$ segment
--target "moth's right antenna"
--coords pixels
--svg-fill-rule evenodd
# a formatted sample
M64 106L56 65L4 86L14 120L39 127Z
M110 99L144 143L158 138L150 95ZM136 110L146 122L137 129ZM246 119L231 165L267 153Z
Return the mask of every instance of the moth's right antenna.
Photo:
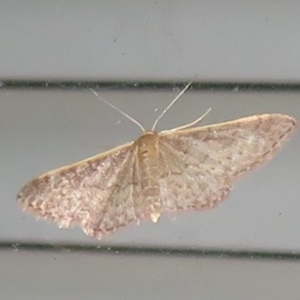
M163 111L158 117L155 121L153 125L151 130L154 131L159 121L165 114L175 103L185 92L190 86L192 83L193 82L189 82L185 87L171 102Z

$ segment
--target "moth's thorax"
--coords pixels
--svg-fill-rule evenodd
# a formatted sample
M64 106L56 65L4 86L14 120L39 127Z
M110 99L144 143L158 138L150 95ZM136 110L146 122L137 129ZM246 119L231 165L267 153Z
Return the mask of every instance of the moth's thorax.
M157 220L160 215L161 211L161 206L159 201L158 201L160 193L160 179L165 170L161 161L161 155L159 147L159 134L155 132L151 131L146 131L140 138L135 141L136 147L137 160L136 162L139 173L140 187L141 188L143 201L146 208L145 210L151 215L152 220Z
M156 132L152 131L145 131L142 136L136 140L135 145L136 143L138 159L140 162L144 162L150 160L155 160L158 158L159 154L159 147L158 142L159 136Z

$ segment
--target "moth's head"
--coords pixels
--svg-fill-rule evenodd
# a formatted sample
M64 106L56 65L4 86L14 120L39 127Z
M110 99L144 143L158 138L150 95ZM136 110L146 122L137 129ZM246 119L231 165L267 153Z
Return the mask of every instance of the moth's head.
M153 131L145 131L135 142L135 144L138 150L138 155L142 157L150 155L155 155L158 151L158 140L159 136L157 132Z
M154 131L149 131L151 130L143 132L143 134L137 139L135 143L141 148L146 147L150 147L150 146L155 144L158 138L158 133Z

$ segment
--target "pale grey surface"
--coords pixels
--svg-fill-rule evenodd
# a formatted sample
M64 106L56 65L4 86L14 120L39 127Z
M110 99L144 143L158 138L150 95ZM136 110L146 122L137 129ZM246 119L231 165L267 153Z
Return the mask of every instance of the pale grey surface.
M80 253L60 253L54 252L40 253L28 252L1 252L0 286L3 299L10 300L20 299L25 300L55 299L60 300L70 299L74 300L91 299L111 300L118 299L153 299L157 300L192 299L255 300L259 299L286 300L298 300L300 292L299 278L300 270L300 265L294 261L266 261L198 258L158 256L153 257L149 256L105 255Z
M1 1L0 18L0 79L67 79L122 80L166 80L191 79L196 73L196 80L211 81L300 81L300 20L299 15L300 1L248 1L184 0L172 1L140 0L114 1L68 0L38 1L26 0L24 1Z
M295 1L99 1L26 1L0 1L0 79L122 80L140 82L147 80L191 80L196 73L194 81L245 81L298 82L300 77L300 33L299 2ZM180 214L175 219L165 215L156 226L146 221L137 226L133 225L102 241L87 238L80 229L59 230L56 226L22 213L15 201L16 194L23 184L40 173L92 155L137 137L140 132L135 126L104 105L89 92L37 91L12 91L1 89L0 97L0 242L75 243L83 245L112 245L172 247L262 250L299 252L300 247L299 132L276 158L263 169L248 176L237 184L233 193L221 206L212 211ZM2 299L201 299L299 299L299 265L295 262L227 260L179 257L158 257L90 254L67 252L23 252L17 249L0 253L0 291ZM159 129L169 128L190 121L210 107L212 111L204 123L212 123L264 112L288 113L300 119L300 93L195 93L189 92L160 123ZM149 127L161 109L175 96L176 92L120 92L100 93Z
M294 135L291 140L275 159L260 170L252 173L237 183L230 197L214 210L201 212L189 212L176 215L164 215L156 225L147 220L138 225L133 224L100 241L85 236L80 228L59 230L56 225L42 220L36 222L35 217L22 212L17 205L15 199L19 189L29 180L44 172L94 155L112 147L137 138L140 133L139 128L103 103L88 91L30 91L21 90L17 91L2 89L0 96L0 134L1 138L0 155L0 239L12 241L55 243L104 244L133 246L138 245L166 247L193 247L197 248L214 247L218 249L250 249L280 251L300 251L300 217L300 190L299 186L300 164L299 156L300 150L299 131ZM159 124L158 130L171 128L192 121L212 106L212 111L202 124L210 124L255 114L269 112L290 114L300 120L300 108L299 93L282 93L204 92L189 91L166 115ZM110 92L99 91L101 95L143 123L149 129L162 109L177 95L178 91L159 92L127 91Z

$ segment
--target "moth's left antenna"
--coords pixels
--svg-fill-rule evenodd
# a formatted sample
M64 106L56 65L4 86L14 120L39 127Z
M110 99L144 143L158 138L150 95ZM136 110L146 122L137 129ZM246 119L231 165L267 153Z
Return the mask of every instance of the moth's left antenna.
M117 107L112 104L108 101L101 97L96 91L91 88L88 89L102 101L107 105L114 109L134 123L144 132L146 131L144 127L138 121L133 118Z

